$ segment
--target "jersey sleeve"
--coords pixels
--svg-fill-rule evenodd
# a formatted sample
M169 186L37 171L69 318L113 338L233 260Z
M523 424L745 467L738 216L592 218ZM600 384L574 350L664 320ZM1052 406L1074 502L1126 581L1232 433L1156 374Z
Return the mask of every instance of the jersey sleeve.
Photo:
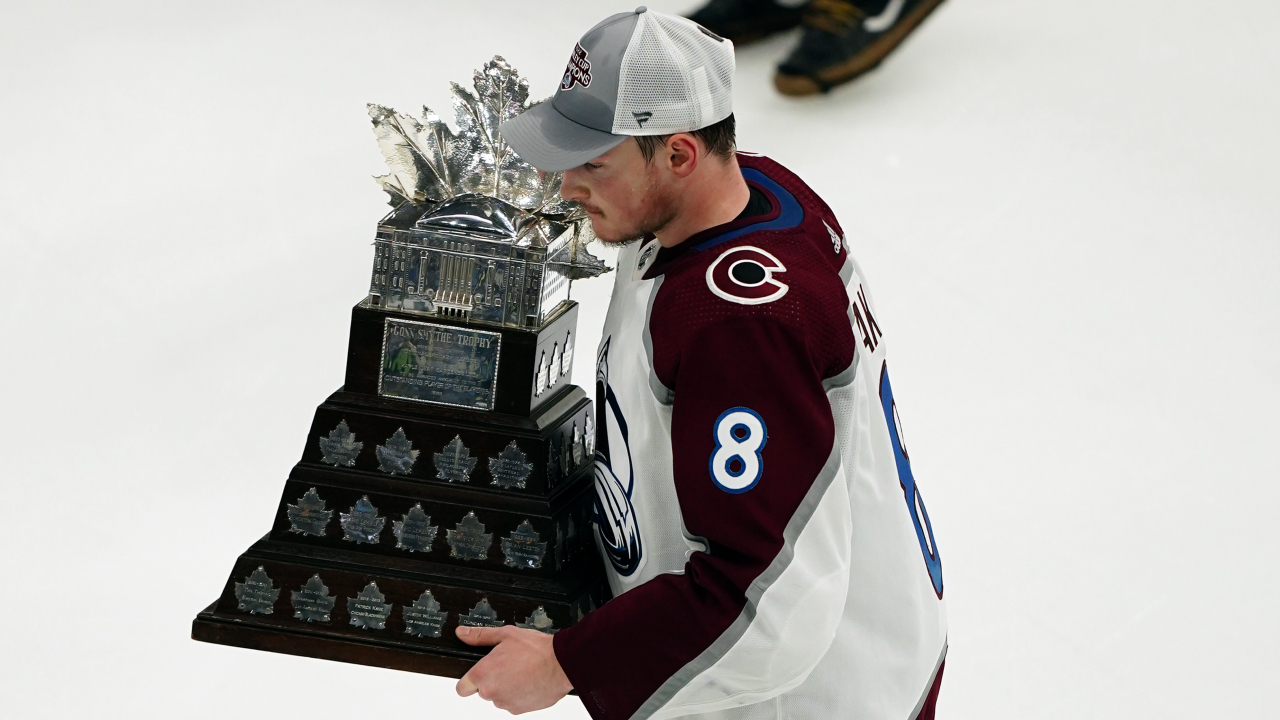
M765 701L800 684L826 652L843 612L848 585L852 528L848 494L823 377L833 374L813 357L804 329L774 317L756 315L719 320L690 338L660 381L673 390L671 429L674 479L683 523L690 538L706 550L691 552L682 574L663 574L615 598L554 637L555 654L593 718L604 720L677 717Z

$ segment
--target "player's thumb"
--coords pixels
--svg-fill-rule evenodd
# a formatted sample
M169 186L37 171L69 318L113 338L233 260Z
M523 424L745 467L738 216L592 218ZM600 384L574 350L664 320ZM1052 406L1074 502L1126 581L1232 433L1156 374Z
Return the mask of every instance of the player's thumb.
M504 638L506 627L495 628L459 626L456 630L457 636L464 642L473 646L491 646L497 644Z

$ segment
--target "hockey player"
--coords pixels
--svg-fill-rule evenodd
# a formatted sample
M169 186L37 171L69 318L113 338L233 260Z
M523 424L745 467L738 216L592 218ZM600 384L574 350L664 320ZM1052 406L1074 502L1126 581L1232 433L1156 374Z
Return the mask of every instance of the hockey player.
M602 241L624 244L597 361L596 534L615 598L551 637L517 627L457 629L464 642L497 646L457 684L460 695L477 694L514 713L548 707L573 688L596 720L688 717L727 719L933 718L947 646L941 566L928 515L914 480L889 379L883 326L830 208L796 176L767 158L733 151L733 45L687 20L641 9L608 18L581 37L554 98L503 125L501 133L521 156L544 171L565 170L562 195L583 205Z

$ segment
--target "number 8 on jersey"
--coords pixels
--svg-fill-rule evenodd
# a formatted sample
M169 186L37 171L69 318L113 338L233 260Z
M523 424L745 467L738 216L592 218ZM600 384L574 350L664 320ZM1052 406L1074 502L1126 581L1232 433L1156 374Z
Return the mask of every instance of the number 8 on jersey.
M723 412L715 423L713 433L716 445L710 460L710 473L713 480L720 489L735 494L746 492L756 485L763 473L763 461L760 453L767 440L766 426L759 414L749 408L737 407Z

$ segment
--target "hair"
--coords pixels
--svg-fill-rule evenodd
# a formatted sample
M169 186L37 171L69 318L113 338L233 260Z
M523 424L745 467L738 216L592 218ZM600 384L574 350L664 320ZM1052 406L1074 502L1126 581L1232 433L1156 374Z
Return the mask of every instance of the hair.
M710 155L718 156L724 160L730 159L736 151L735 124L733 113L717 123L689 132L692 136L702 142ZM649 135L647 136L635 136L635 140L647 164L655 157L659 147L663 146L672 135Z

